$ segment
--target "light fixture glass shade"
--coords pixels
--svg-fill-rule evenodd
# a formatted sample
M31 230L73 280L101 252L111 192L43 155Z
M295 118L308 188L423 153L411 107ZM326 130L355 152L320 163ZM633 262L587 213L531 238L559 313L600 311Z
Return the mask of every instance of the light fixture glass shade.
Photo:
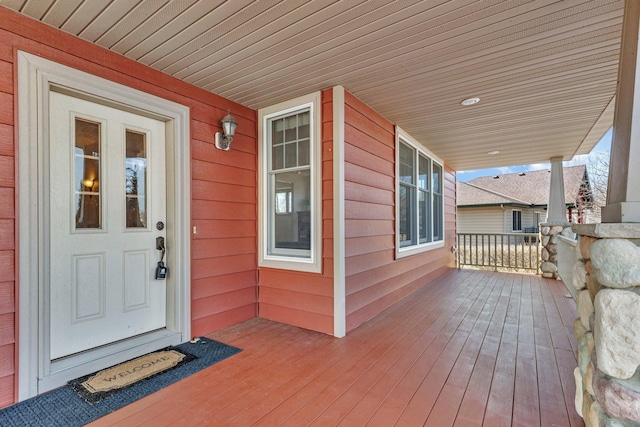
M229 111L228 113L221 121L223 129L223 133L228 137L233 137L237 126L237 122L233 116L232 116Z

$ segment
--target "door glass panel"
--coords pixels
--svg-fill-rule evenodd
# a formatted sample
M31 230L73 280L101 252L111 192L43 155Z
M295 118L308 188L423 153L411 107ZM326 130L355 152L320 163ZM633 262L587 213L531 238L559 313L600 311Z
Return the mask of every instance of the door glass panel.
M74 199L75 229L101 229L101 217L100 160L101 146L100 135L100 124L76 118L75 122L74 173Z
M146 134L126 130L125 185L126 209L126 228L147 228L147 203L146 205L147 169Z

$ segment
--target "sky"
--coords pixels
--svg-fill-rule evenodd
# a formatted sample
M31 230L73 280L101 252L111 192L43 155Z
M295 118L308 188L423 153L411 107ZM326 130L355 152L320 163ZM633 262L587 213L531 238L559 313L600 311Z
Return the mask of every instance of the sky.
M461 182L465 182L481 176L493 176L503 174L524 172L534 170L546 170L550 169L550 163L540 163L507 167L483 169L457 172L457 180ZM566 166L571 166L583 164L587 164L591 155L603 152L609 153L611 148L612 128L610 128L596 145L589 155L582 155L576 156L569 162L562 162Z

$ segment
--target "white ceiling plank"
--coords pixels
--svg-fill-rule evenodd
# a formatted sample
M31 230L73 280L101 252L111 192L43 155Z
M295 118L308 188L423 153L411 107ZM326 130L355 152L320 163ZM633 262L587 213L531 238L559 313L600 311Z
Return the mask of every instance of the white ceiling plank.
M141 0L134 1L128 0L113 0L106 8L102 10L100 14L95 17L79 34L80 37L95 43L104 33L108 31L129 13L133 9L134 9Z
M272 80L266 83L254 83L249 91L234 87L227 91L219 91L227 96L243 100L245 96L249 96L258 107L269 100L270 96L277 95L282 91L289 91L299 85L313 86L326 79L330 80L340 76L340 81L357 94L361 80L373 78L360 76L377 76L380 83L378 93L385 92L390 93L394 91L392 84L397 86L399 81L409 80L398 76L395 80L386 76L411 75L417 84L424 78L428 78L429 68L436 69L447 69L451 67L462 66L475 58L469 58L467 62L452 58L448 67L440 67L441 62L436 65L422 64L423 73L412 73L400 67L381 65L377 68L373 65L366 67L361 65L360 72L354 66L350 66L348 71L343 69L334 72L330 70L321 68L314 68L312 72L307 73L303 76L299 77L295 74ZM487 59L497 60L501 57L512 53L516 53L515 49L522 48L517 46L509 50L488 55L476 54L475 57L483 57ZM376 105L372 105L376 110L381 111ZM420 62L415 59L412 64ZM366 103L369 98L364 98ZM412 67L408 65L404 68ZM585 31L589 31L588 27Z
M18 12L20 12L23 6L23 5L27 3L27 0L0 0L0 5Z
M223 70L231 72L228 64L235 64L234 71L243 66L242 61L251 58L257 61L260 54L276 44L287 43L294 43L302 29L311 29L308 27L318 26L318 11L322 14L323 22L337 20L340 14L357 7L355 1L349 2L337 2L325 7L319 2L310 2L281 16L262 27L248 33L245 37L236 39L231 33L224 35L220 40L222 47L218 48L209 45L203 50L204 56L200 61L200 67L190 67L190 74L176 73L176 77L191 81L208 78L214 73Z
M153 67L159 69L168 74L172 74L166 71L166 69L185 57L188 57L209 44L214 42L224 34L240 24L245 20L249 20L254 18L264 11L274 7L283 2L255 2L247 1L245 6L238 8L238 4L234 0L233 4L226 2L210 14L210 20L202 22L198 22L194 29L189 28L189 34L194 36L188 38L186 42L178 49L170 52L158 60L153 62ZM294 0L297 5L299 0Z
M171 50L185 41L179 41L185 38L185 29L194 27L198 21L207 20L207 16L213 11L223 4L226 0L200 0L193 6L187 9L175 18L164 25L149 37L142 41L125 53L127 56L136 60L140 60L147 55L147 63L154 62L150 53L160 46L166 49ZM171 46L172 42L175 45Z
M169 0L141 1L116 23L95 40L95 43L106 48L110 49L121 40L132 32L141 27L147 28L155 26L154 19L159 10L163 10L163 8L169 4ZM174 4L179 7L179 4Z
M354 70L359 70L363 66L377 67L386 59L391 60L395 68L403 70L421 48L425 57L430 56L438 41L446 41L448 45L439 47L448 51L457 49L458 41L454 38L460 34L469 34L468 25L477 32L468 36L471 41L491 30L491 23L501 22L500 18L505 18L504 11L495 7L487 8L481 16L475 16L463 27L447 27L447 21L442 20L444 14L454 21L467 11L474 11L477 4L466 7L461 10L450 9L451 4L447 3L440 8L432 8L421 13L409 8L399 21L386 19L379 23L378 28L367 28L361 27L331 41L333 45L321 51L317 47L313 50L307 49L295 56L281 59L269 66L263 65L259 71L260 76L250 75L243 80L236 80L231 83L236 89L240 89L239 85L249 80L259 84L260 78L269 78L269 72L278 73L279 68L288 66L302 68L312 64L314 69L325 68L326 71L336 70L338 64L343 67L347 64ZM503 9L506 4L521 12L527 10L517 2L500 3ZM408 34L412 30L415 34L416 43L410 44ZM411 25L418 18L427 21L422 25ZM216 90L226 90L228 85L217 85ZM380 30L379 34L374 35L374 30ZM394 70L393 74L396 78L399 74ZM406 59L401 58L402 53L406 55ZM442 10L443 14L433 14ZM353 24L346 27L353 28Z
M78 35L98 16L102 13L109 3L102 0L84 0L79 6L64 22L59 28L74 35Z
M69 18L82 2L84 0L56 0L55 4L49 9L43 18L42 21L54 27L60 28L64 23Z
M173 37L166 42L157 46L143 56L139 58L140 62L147 64L157 69L162 69L165 65L169 65L182 57L182 53L187 47L190 44L209 30L222 22L230 15L250 5L253 0L226 0L217 7L205 14L198 20L183 28ZM187 55L191 51L186 51L183 55Z
M548 32L542 33L538 31L521 39L514 39L508 38L508 42L501 44L492 44L484 49L474 46L461 51L453 52L449 49L444 48L439 50L444 53L443 57L434 56L428 49L420 50L418 55L410 53L399 56L396 52L385 54L384 59L378 58L356 63L340 62L340 66L327 62L326 66L322 67L317 63L312 67L314 71L311 75L300 73L298 79L293 79L289 76L267 80L259 77L243 85L236 81L232 90L228 90L224 87L217 87L220 92L243 99L246 93L244 89L250 85L253 99L260 99L264 91L277 91L278 89L290 87L298 82L314 83L316 79L332 78L339 74L343 80L352 77L362 83L361 74L369 75L369 79L375 79L379 87L390 82L396 84L401 81L417 77L435 69L442 69L482 58L488 60L516 53L526 48L528 43L551 42L578 36L603 27L616 24L621 17L614 11L605 15L606 21L589 20L590 26L586 26L581 21L562 27L557 26ZM303 65L295 64L290 72L294 72ZM375 77L370 71L376 69ZM566 27L572 28L567 31Z
M616 84L616 79L612 77L617 69L617 61L613 60L606 64L587 64L582 71L578 72L573 71L551 75L540 76L525 80L528 76L524 74L522 82L510 76L505 78L502 85L498 76L490 82L473 81L469 83L452 81L449 89L449 82L441 87L435 86L424 89L417 89L410 95L385 100L381 103L390 107L401 117L407 117L417 110L411 106L419 105L427 96L436 101L431 102L432 108L437 109L447 105L458 105L462 100L472 96L479 96L483 103L491 102L492 99L515 99L519 97L526 98L533 102L536 96L553 92L579 90L584 85L593 85Z
M508 57L509 61L497 61L481 62L462 67L452 67L432 72L422 78L424 85L419 88L415 88L415 81L404 82L400 85L395 86L395 92L384 91L389 95L376 97L380 103L385 103L405 100L407 90L412 92L410 96L416 96L427 92L432 96L436 96L442 92L447 92L450 98L457 96L468 97L493 83L499 84L503 88L512 81L516 84L535 78L542 79L549 75L564 71L571 74L580 66L580 71L584 71L584 67L590 68L598 66L611 65L611 61L617 66L619 51L619 43L608 39L600 43L593 43L593 50L574 49L561 53L544 56L548 52L542 51L534 53L529 51L529 60L525 57L511 61L515 55ZM367 97L376 92L373 88L362 89L358 88L359 96Z
M362 53L371 52L374 46L379 47L385 38L397 36L405 22L418 16L428 21L437 18L441 12L447 14L456 10L451 8L459 3L449 3L439 4L435 7L430 2L421 2L398 10L389 8L397 5L388 3L385 7L345 21L339 26L331 29L325 36L309 39L300 43L293 48L272 57L267 61L249 66L239 79L224 78L224 82L207 83L202 87L225 91L230 85L239 90L245 83L266 81L283 70L294 73L298 70L309 67L315 69L322 66L334 69L346 62L355 68L359 66L354 50L359 48ZM367 59L374 63L378 60L373 55Z
M513 49L503 51L498 55L481 55L465 61L450 62L443 66L436 64L450 58L450 56L441 56L434 52L432 57L435 64L424 64L422 75L428 75L430 79L442 76L447 80L451 79L455 73L472 73L481 79L487 78L499 69L516 76L524 70L531 68L537 68L566 61L566 57L589 55L594 51L601 55L607 49L619 49L620 32L616 30L620 26L609 26L599 29L588 29L581 37L575 36L550 43L534 43L519 50ZM368 77L360 80L360 93L366 93L377 90L382 82L376 85L373 80ZM404 82L396 85L396 87L403 86ZM446 51L439 52L446 55Z
M409 1L399 4L378 0L356 4L352 2L340 2L323 9L319 12L309 16L297 24L284 28L277 34L277 38L265 49L262 42L257 46L252 46L247 57L237 58L239 66L246 70L242 75L247 76L254 70L264 70L274 64L280 63L284 67L289 66L287 62L298 53L303 52L312 57L320 46L333 42L337 37L353 31L354 24L382 19L412 5ZM224 68L219 69L203 68L197 73L190 75L187 79L205 87L211 84L220 76L224 76L225 80L232 80L239 68L231 68L226 63ZM445 0L439 0L438 3L430 2L428 8L434 8Z
M21 13L31 17L40 21L42 18L56 0L29 0L22 8Z
M119 53L124 54L144 40L148 38L161 29L169 22L173 20L178 16L195 4L198 0L182 0L178 2L168 2L158 10L144 22L144 25L136 25L129 31L125 31L126 36L120 38L118 42L112 45L110 49Z
M234 44L239 43L250 45L258 37L265 37L277 30L281 22L289 22L296 17L304 16L306 10L318 5L318 3L311 3L306 7L303 1L286 1L277 4L270 8L261 11L250 19L226 29L220 28L221 32L219 36L196 51L165 68L166 72L174 75L179 78L183 78L207 65L226 60L219 51L227 52L233 49ZM185 68L185 62L189 62L189 67Z

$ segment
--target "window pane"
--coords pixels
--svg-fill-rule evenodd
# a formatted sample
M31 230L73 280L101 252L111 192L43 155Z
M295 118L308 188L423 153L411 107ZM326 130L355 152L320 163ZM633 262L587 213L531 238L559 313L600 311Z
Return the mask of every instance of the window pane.
M298 142L298 166L305 166L309 165L310 161L309 145L309 141L307 138L306 140L302 140Z
M147 135L127 130L126 132L125 185L126 211L126 228L147 228L147 221L146 186L147 168L146 137Z
M284 119L280 119L278 120L274 120L272 123L272 144L280 144L284 142Z
M442 167L436 163L434 161L433 166L433 174L432 181L433 183L432 188L434 193L442 194Z
M273 146L272 151L272 165L271 169L276 170L284 168L284 146L282 145L276 145L278 146Z
M289 250L293 249L310 250L311 244L311 222L310 204L311 188L310 169L300 171L271 174L270 187L272 206L271 215L273 227L272 239L273 243L271 254L278 254L278 249ZM283 210L287 212L287 215L283 215ZM301 256L309 257L305 253Z
M415 226L415 216L416 212L415 201L415 187L408 186L404 184L400 184L399 193L399 234L400 246L416 245Z
M433 240L436 241L443 240L443 199L442 195L438 195L434 194L433 199Z
M100 130L100 124L79 119L75 119L74 178L74 201L75 225L76 229L101 229L101 217L100 160L101 149Z
M297 166L297 143L289 143L284 146L285 152L285 168L292 168Z
M285 118L285 142L291 142L297 140L297 115L293 115Z
M399 156L399 163L400 161L399 170L399 181L407 183L414 184L415 158L415 150L410 147L406 144L400 143Z
M309 111L307 111L302 113L298 114L298 138L301 139L310 138L310 115Z
M430 207L431 203L430 196L428 192L423 190L419 190L419 208L419 235L420 243L426 243L431 241L431 211Z
M420 188L425 189L429 189L430 160L422 155L419 155L419 169L418 184Z

